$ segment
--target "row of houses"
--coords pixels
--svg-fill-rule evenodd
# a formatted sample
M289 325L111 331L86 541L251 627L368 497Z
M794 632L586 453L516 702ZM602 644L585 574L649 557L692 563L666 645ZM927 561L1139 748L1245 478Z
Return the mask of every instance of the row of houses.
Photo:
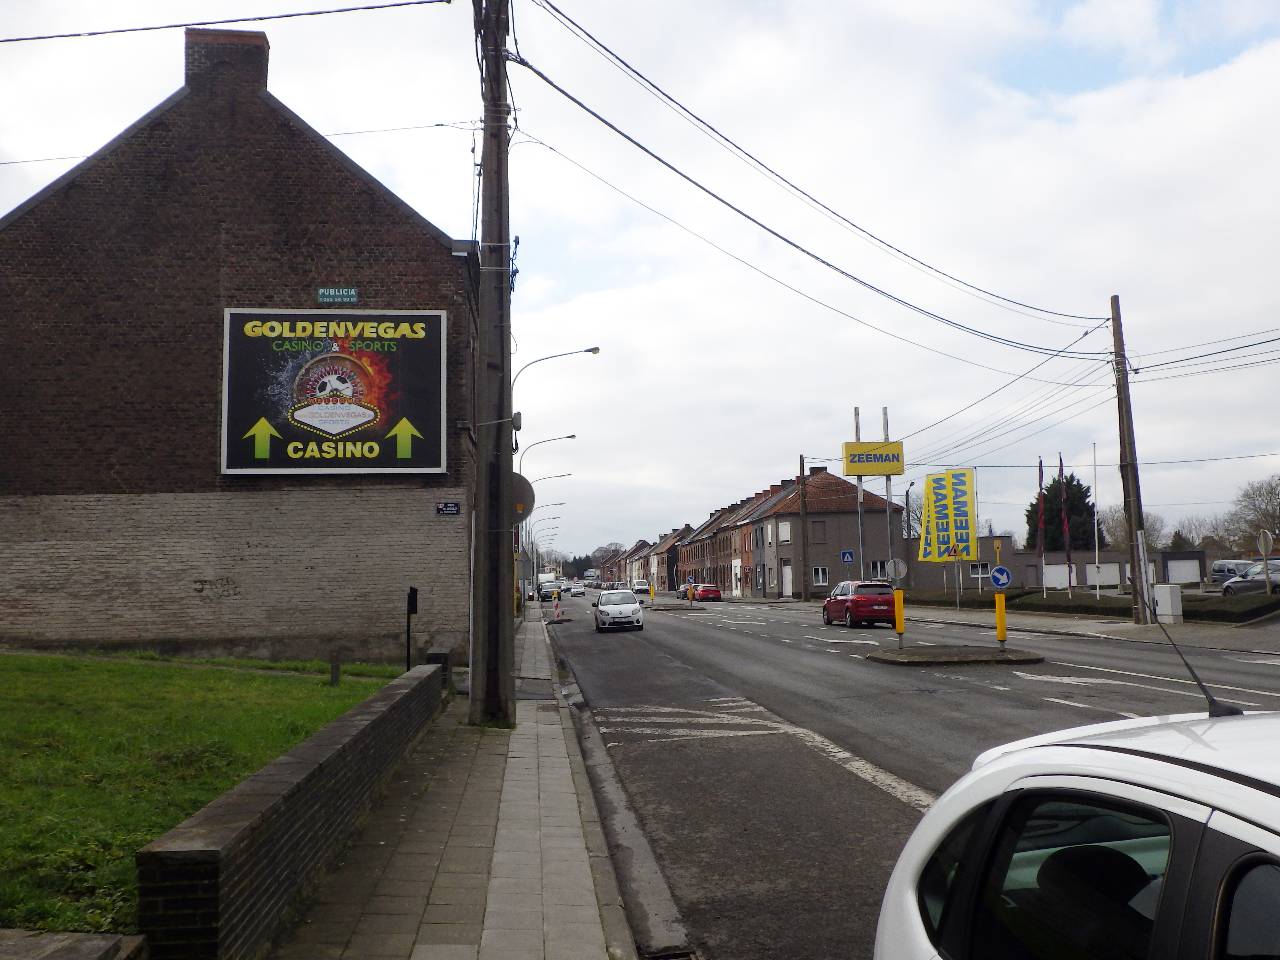
M858 486L820 467L811 467L806 475L788 478L714 511L700 524L685 524L650 540L643 539L602 564L603 579L610 581L648 581L657 593L670 592L687 582L716 584L727 596L768 598L797 597L826 593L831 586L845 579L888 576L891 559L904 557L902 507L863 489L861 547L859 553Z

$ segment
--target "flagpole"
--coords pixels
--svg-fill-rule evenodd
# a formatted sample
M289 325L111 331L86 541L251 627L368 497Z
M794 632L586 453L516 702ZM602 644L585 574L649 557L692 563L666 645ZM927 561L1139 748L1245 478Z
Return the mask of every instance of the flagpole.
M1093 442L1093 487L1094 503L1093 518L1095 549L1095 597L1100 600L1100 554L1098 529L1098 503L1097 480L1097 457L1096 442Z
M1067 570L1067 587L1068 599L1072 599L1072 571L1069 522L1067 507L1067 499L1063 456L1060 451L1059 462L1060 502L1061 521Z
M1040 566L1040 574L1042 586L1042 597L1047 600L1047 585L1045 577L1045 565L1044 550L1045 544L1044 515L1044 497L1043 460L1039 457L1038 464L1038 498L1037 547Z

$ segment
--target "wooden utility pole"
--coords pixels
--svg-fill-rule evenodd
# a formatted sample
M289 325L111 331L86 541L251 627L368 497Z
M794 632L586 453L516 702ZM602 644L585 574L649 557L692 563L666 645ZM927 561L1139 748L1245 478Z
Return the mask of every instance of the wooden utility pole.
M807 539L808 539L806 488L806 470L805 457L801 455L799 461L799 478L800 534L799 538L800 548L801 574L801 599L805 601L810 600Z
M1110 302L1120 441L1120 470L1122 483L1126 524L1130 542L1130 561L1134 623L1151 623L1147 552L1136 447L1120 306L1118 295L1112 295Z
M472 589L472 638L469 718L472 723L492 722L508 724L515 722L512 524L512 454L510 342L511 251L509 220L508 164L510 106L508 100L505 45L509 27L507 0L473 0L476 33L480 44L484 134L482 158L480 264L478 307L481 364L475 386L478 396L475 556Z

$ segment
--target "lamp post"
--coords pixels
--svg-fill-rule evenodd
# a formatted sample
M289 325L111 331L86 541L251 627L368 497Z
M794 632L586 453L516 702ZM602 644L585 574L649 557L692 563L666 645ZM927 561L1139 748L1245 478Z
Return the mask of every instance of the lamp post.
M517 473L522 473L522 469L523 459L530 449L539 445L559 440L576 439L576 434L571 434L558 437L549 438L526 445L522 451L518 462Z
M522 373L530 366L552 359L579 354L599 354L600 348L597 346L588 348L564 352L538 358L523 365L512 378L512 391L514 391L515 382Z

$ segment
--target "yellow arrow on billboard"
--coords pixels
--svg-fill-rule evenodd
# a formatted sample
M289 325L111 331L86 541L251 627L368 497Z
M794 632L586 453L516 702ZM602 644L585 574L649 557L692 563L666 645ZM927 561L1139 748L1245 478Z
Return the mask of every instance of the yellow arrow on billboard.
M407 459L411 457L412 438L423 438L422 434L415 428L407 418L402 417L398 422L387 434L387 438L395 437L396 441L396 459Z
M270 437L281 438L281 436L263 416L243 435L242 439L254 438L254 458L259 460L270 458Z

